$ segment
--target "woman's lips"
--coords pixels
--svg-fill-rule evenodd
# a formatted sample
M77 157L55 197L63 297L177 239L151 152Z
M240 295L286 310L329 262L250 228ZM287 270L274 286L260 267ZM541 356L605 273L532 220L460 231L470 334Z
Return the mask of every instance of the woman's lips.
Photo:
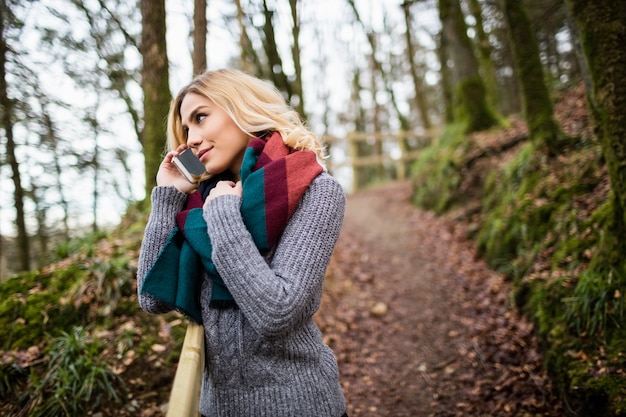
M202 150L198 153L197 157L202 161L202 158L213 148L207 148Z

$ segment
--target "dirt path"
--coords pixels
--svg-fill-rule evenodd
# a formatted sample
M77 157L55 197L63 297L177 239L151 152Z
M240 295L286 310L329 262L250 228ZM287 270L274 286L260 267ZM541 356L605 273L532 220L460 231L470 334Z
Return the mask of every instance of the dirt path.
M472 246L453 234L446 222L409 204L410 188L409 183L394 183L349 196L344 226L329 272L324 302L318 320L328 343L337 354L350 417L379 416L519 416L560 415L560 406L551 394L549 381L542 371L531 326L511 311L507 302L506 285L500 277L474 258Z

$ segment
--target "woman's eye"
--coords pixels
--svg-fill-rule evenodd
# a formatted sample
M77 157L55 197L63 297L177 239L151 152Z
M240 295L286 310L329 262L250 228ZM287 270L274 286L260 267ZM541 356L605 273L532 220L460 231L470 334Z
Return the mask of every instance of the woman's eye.
M208 116L205 114L197 114L196 117L196 123L199 123L203 121L201 120L203 120Z
M184 129L182 129L184 137L187 138L188 136L189 128L185 127L182 128Z

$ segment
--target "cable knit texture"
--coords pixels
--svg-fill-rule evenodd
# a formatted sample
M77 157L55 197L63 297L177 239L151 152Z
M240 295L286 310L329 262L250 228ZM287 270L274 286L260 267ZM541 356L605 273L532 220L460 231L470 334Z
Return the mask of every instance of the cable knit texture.
M340 417L345 411L345 400L339 384L338 367L333 353L322 341L322 335L311 318L320 306L324 274L341 228L345 206L345 196L339 184L328 174L322 173L312 182L286 226L275 249L265 258L260 254L243 222L240 210L241 198L233 195L221 196L210 201L203 213L213 247L212 260L239 308L213 309L208 306L211 294L211 281L207 278L202 282L201 297L202 318L204 323L206 357L200 412L206 417L262 417ZM163 313L169 309L158 300L141 292L143 277L152 266L175 224L175 215L183 208L186 196L172 187L156 187L152 193L152 212L147 225L138 267L139 302L142 308L151 313Z

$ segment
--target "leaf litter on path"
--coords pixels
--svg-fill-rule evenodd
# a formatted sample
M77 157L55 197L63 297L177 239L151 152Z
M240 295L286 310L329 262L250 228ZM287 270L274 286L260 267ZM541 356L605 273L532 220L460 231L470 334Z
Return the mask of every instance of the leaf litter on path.
M389 416L397 417L444 416L563 416L561 405L542 366L538 342L531 325L508 302L508 283L476 257L472 243L465 240L446 220L410 205L411 185L407 182L397 182L349 195L343 229L329 268L322 306L315 318L337 358L350 417Z

